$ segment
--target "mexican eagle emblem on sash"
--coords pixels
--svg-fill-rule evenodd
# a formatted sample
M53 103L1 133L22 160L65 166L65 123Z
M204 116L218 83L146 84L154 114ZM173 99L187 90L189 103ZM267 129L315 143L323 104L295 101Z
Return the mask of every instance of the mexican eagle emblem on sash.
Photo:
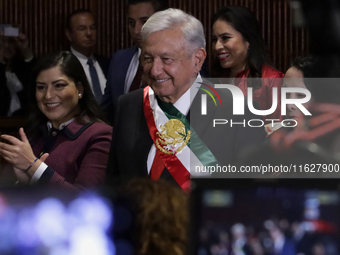
M186 146L190 139L191 134L191 130L186 130L185 126L180 120L176 119L171 119L163 125L160 126L160 128L161 132L157 132L156 134L158 137L155 143L157 148L162 152L166 154L174 154L178 153Z

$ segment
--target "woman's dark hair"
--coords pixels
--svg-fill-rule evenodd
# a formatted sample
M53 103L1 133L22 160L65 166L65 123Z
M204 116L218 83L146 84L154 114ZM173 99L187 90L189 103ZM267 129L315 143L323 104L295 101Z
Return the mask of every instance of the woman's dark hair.
M311 71L312 64L314 63L315 59L315 57L309 56L305 57L298 57L293 60L290 67L294 67L300 71L302 72L303 76L307 78L312 76Z
M313 70L313 64L315 63L316 59L317 58L310 56L306 56L308 57L298 57L293 60L289 68L291 68L293 67L302 72L304 80L304 83L306 87L310 92L311 90L310 85L310 81L311 80L307 79L313 77L313 73L312 68Z
M262 78L262 69L263 65L269 63L268 53L263 39L259 23L253 13L248 9L244 7L240 6L227 6L229 7L224 7L217 11L217 12L213 17L212 23L215 23L218 19L226 22L229 24L242 35L245 41L249 42L249 47L246 59L246 68L249 68L248 78ZM217 60L218 65L214 66L218 69L218 74L225 72ZM262 86L261 82L258 84L253 84L254 90ZM248 82L249 88L251 86Z
M75 117L75 121L81 124L91 123L96 121L105 122L105 118L102 113L93 95L83 68L77 57L70 52L66 51L62 51L47 55L37 62L33 70L29 93L29 97L31 104L31 109L27 125L27 132L32 139L39 131L40 126L47 123L48 119L40 110L37 103L35 94L36 90L36 80L40 73L51 68L58 67L62 73L75 83L77 88L83 87L82 97L78 103L82 112Z

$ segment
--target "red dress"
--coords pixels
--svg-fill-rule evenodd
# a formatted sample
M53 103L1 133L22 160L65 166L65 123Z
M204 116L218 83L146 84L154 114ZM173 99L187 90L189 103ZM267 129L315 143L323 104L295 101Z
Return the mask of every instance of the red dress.
M271 108L272 104L272 90L274 87L278 88L278 104L276 109L273 113L269 115L263 116L264 119L277 119L282 120L281 111L281 90L284 74L281 72L265 64L262 69L262 85L259 89L253 90L253 99L257 101L261 110L266 110ZM247 78L249 72L249 68L245 70L240 72L236 75L235 80L237 84L236 85L241 89L245 96L247 96L247 90L248 88L246 80L241 78ZM271 121L266 121L266 123L271 123Z

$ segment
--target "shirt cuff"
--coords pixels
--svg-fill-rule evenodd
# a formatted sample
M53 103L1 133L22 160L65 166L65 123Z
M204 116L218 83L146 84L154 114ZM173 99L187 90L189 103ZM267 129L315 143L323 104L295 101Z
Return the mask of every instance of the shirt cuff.
M43 161L41 164L35 172L32 177L30 181L30 184L34 184L38 182L40 178L47 168L48 167Z

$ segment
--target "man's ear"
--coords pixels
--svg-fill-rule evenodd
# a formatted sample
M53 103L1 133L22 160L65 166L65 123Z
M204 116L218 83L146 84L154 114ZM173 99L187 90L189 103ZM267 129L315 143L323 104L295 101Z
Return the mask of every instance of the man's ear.
M65 34L69 41L71 42L72 41L71 38L71 31L69 29L65 29Z
M195 71L197 73L199 73L201 69L203 64L206 57L206 50L203 48L201 48L197 50L194 53L194 63L195 67L194 65Z

